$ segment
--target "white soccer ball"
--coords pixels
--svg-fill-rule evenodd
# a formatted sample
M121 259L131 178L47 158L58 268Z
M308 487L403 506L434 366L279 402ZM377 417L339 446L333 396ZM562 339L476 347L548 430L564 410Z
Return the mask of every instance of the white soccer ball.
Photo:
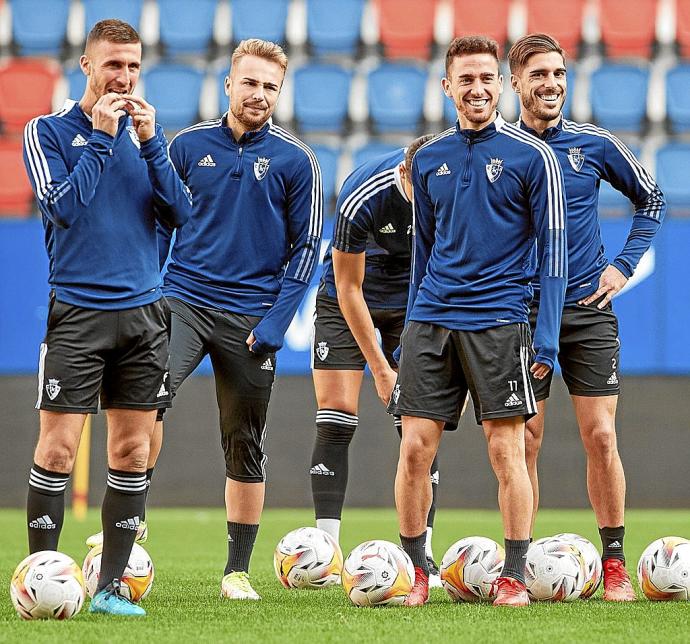
M491 539L479 536L465 537L450 546L443 557L440 569L440 573L443 586L453 600L458 601L465 601L469 602L492 599L495 595L493 589L493 583L500 574L504 564L505 556L503 547Z
M133 602L138 602L147 597L151 590L155 574L153 562L145 549L141 545L134 543L129 558L121 579L120 594ZM98 545L90 550L83 563L82 570L88 595L92 598L96 591L100 575L102 552L102 545Z
M382 540L372 540L360 544L349 554L344 563L342 574L342 583L349 600L357 606L378 606L402 604L411 592L414 581L414 567L411 560L402 548L390 542Z
M690 541L684 538L671 536L658 539L653 542L643 551L638 564L637 573L640 586L647 599L658 601L680 600L685 601L690 600Z
M342 552L338 544L331 535L320 529L312 527L303 527L292 531L280 540L274 551L274 569L277 577L285 588L304 589L317 589L339 583L343 562Z
M575 545L580 551L584 559L587 574L583 589L580 595L580 599L585 599L591 597L597 590L602 582L603 576L602 561L596 546L590 541L580 535L573 533L561 533L554 536L555 539L559 539Z
M584 559L578 547L571 543L552 537L547 537L538 540L531 544L527 553L525 576L527 590L531 599L568 602L573 601L579 597L583 589L587 573Z
M10 585L10 593L13 604L19 616L25 620L40 619L69 619L78 613L82 606L85 596L82 572L73 559L62 553L55 551L40 551L26 557L15 569Z

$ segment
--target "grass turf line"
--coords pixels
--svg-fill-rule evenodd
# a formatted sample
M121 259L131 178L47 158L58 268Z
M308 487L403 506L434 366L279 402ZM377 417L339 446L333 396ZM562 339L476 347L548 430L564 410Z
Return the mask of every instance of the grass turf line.
M7 589L13 568L26 555L25 514L18 510L0 510L0 642L91 642L100 641L187 642L395 642L399 644L410 642L573 642L687 642L690 638L690 603L653 603L642 598L633 604L612 604L601 601L601 589L593 599L567 604L533 604L529 609L495 609L489 605L453 604L443 590L432 590L431 604L419 609L364 609L352 607L340 587L314 591L289 591L282 588L273 573L272 552L280 537L296 527L313 524L312 513L306 510L269 510L265 511L252 561L252 583L263 598L261 603L220 601L219 588L226 555L225 520L223 510L153 509L149 512L150 540L145 546L157 567L153 591L143 604L149 616L137 621L89 614L85 608L76 618L65 622L24 622L15 615ZM627 512L625 549L631 574L644 547L658 537L673 535L690 537L690 512L661 510ZM502 542L500 517L496 511L439 510L434 531L434 550L438 561L452 542L467 535L484 535ZM342 532L343 554L366 539L381 538L397 542L397 521L393 510L345 510ZM542 510L539 515L535 538L561 532L578 532L599 546L599 540L591 511ZM91 511L85 523L78 523L67 515L60 548L81 563L86 553L84 538L99 527L99 511Z

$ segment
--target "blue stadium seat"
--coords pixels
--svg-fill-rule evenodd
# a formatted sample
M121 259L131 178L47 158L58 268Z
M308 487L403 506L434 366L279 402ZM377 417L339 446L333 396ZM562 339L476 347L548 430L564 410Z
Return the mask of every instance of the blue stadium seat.
M356 52L360 35L360 27L364 3L364 0L307 0L307 30L308 40L315 54L320 55L331 53L353 56Z
M165 47L166 53L170 55L190 53L205 55L212 39L215 14L218 0L196 0L192 3L187 0L158 0L160 19L160 41Z
M218 79L218 115L221 115L228 111L229 101L229 97L225 94L224 87L224 82L225 78L228 74L229 69L221 69L218 73L217 77Z
M249 38L258 38L284 44L285 40L286 24L289 0L232 0L231 5L232 33L233 40L237 42Z
M675 67L668 72L666 79L666 98L667 102L666 107L667 115L672 129L676 132L686 132L690 131L690 64L686 63Z
M381 132L394 131L416 131L422 117L427 76L426 72L414 66L399 64L384 64L370 72L368 79L368 100L369 114L375 129Z
M334 197L335 193L337 174L337 168L339 156L339 150L325 145L310 145L318 160L322 175L323 192L324 202L326 208Z
M12 12L12 35L21 55L28 55L45 54L55 56L59 54L65 35L70 4L70 0L15 0L10 3Z
M448 124L454 124L457 119L457 114L453 100L443 95L443 105L444 121Z
M143 0L84 0L85 18L85 34L87 34L96 22L104 19L113 18L117 18L126 22L133 26L135 29L139 30Z
M68 86L68 98L78 101L83 96L86 85L86 77L79 66L66 70L65 71L65 76Z
M146 98L156 109L156 120L167 130L178 130L195 122L198 115L199 97L204 76L202 72L193 67L185 65L164 63L149 69L144 75Z
M377 142L371 142L357 149L353 152L352 159L353 169L376 157L385 155L399 149L401 147L395 145Z
M690 182L688 178L688 168L690 168L690 143L671 143L659 149L656 155L656 175L657 181L668 202L669 208L672 213L682 210L685 215L690 214Z
M339 132L343 129L347 115L351 80L351 73L336 65L312 64L299 68L294 75L294 112L299 128L304 131L322 131Z
M600 67L591 76L590 99L594 118L600 126L613 130L639 131L646 113L646 106L649 75L648 70L633 65L611 64Z

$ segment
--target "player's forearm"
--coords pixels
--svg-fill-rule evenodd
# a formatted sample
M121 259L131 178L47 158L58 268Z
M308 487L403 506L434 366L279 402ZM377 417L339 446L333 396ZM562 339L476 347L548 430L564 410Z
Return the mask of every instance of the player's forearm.
M552 277L540 274L540 296L536 327L533 341L533 345L536 356L535 361L548 365L550 369L554 368L556 357L558 353L559 343L560 326L567 282L565 277Z
M635 215L625 246L612 263L625 277L630 278L633 274L641 258L649 248L653 239L661 225L661 219L652 219L646 216L640 215Z

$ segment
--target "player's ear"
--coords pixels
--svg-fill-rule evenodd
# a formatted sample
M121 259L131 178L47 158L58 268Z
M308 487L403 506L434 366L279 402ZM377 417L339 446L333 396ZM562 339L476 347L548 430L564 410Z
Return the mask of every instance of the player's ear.
M499 94L502 94L504 88L503 85L503 75L501 74L499 74L498 81L499 90Z
M444 93L447 97L452 99L451 87L451 83L448 79L444 77L441 81L442 88Z
M91 63L89 59L85 54L80 56L79 64L82 71L86 76L90 76L91 67Z
M520 94L520 89L517 77L515 74L511 74L510 78L511 86L513 90L516 94Z
M229 97L230 96L230 92L231 80L230 75L227 75L224 80L224 87L225 95Z

